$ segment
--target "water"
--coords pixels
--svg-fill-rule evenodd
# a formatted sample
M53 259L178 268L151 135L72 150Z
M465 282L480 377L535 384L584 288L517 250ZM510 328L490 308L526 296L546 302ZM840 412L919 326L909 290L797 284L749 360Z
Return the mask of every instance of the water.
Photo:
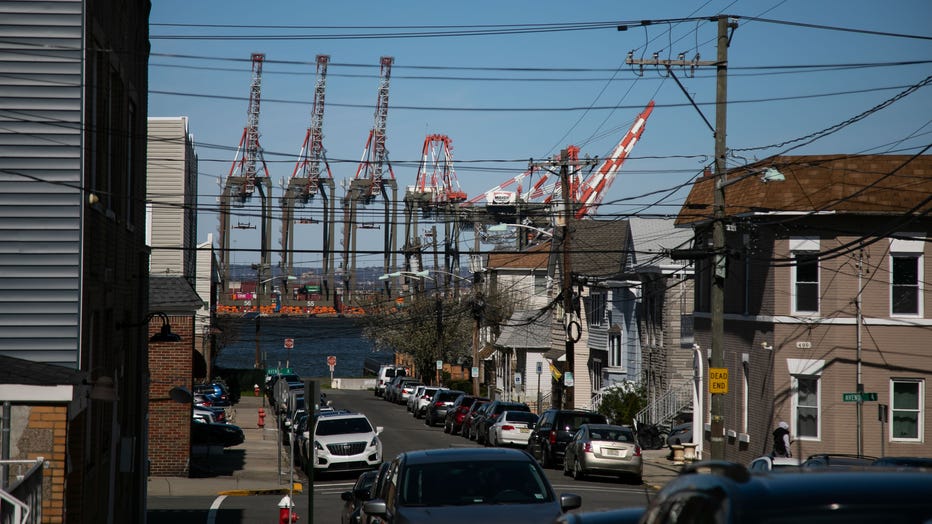
M301 377L329 377L328 356L335 356L337 360L333 377L363 377L363 365L368 356L384 361L392 359L390 354L374 351L373 344L362 336L362 328L355 320L348 318L331 318L261 317L259 330L260 356L268 367L284 366L290 357L291 368ZM256 319L231 319L231 327L237 334L236 340L222 350L216 362L219 366L227 368L250 369L254 368L256 349ZM289 351L284 348L285 338L294 338L294 348Z

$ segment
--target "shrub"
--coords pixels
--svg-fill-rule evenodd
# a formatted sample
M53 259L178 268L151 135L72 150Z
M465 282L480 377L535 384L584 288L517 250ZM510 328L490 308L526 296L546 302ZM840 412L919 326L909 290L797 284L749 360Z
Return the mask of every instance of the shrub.
M643 387L631 382L622 382L614 385L604 392L597 412L606 416L610 423L624 425L631 425L636 414L647 405L646 393Z

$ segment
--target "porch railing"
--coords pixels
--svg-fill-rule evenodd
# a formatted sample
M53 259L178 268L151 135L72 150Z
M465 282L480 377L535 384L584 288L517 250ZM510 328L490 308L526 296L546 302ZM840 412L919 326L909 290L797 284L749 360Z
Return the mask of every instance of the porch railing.
M668 390L653 402L636 414L635 419L641 424L653 425L656 424L664 424L672 420L676 415L680 413L686 408L692 405L693 397L692 391L693 383L689 382L685 382L679 386Z
M42 514L41 510L43 493L42 488L45 460L42 456L34 460L0 460L0 465L5 473L12 467L18 469L15 473L15 481L4 489L0 489L0 523L5 524L37 524L41 522ZM25 473L18 473L24 469Z

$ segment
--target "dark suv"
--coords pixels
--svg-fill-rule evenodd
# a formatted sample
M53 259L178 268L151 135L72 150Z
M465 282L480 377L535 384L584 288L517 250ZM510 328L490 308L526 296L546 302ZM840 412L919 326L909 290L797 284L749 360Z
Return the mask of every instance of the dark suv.
M459 397L465 395L465 391L442 389L436 392L431 400L426 407L424 415L425 424L429 426L433 426L437 423L443 421L448 411Z
M932 475L916 470L888 470L869 468L857 470L833 470L829 468L776 474L751 474L743 465L722 461L705 461L684 466L679 475L664 486L650 501L647 507L562 515L556 522L560 524L624 524L628 523L665 524L693 523L728 524L774 522L789 522L835 524L858 522L928 522L932 517L932 506L928 501L928 494L932 492Z
M478 397L471 395L463 395L456 400L452 406L448 409L444 422L444 432L455 435L459 432L463 424L465 417L470 410L472 404L476 401L488 402L490 399L483 397Z
M531 412L529 407L526 403L495 400L491 404L474 422L477 443L484 444L488 442L488 428L494 424L501 413L507 410L514 411L520 411Z
M582 424L608 424L606 417L593 411L577 410L564 410L552 409L544 412L533 429L528 442L528 451L546 468L556 468L562 465L566 447Z

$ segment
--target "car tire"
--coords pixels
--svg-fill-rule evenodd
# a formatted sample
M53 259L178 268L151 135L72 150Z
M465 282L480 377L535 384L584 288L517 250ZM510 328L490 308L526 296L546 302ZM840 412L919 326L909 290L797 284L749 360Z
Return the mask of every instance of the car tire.
M541 446L541 457L540 462L543 469L549 469L553 468L553 461L550 456L549 450Z
M449 425L445 423L444 422L443 431L443 432L449 434L451 433L451 429ZM426 424L426 419L425 422Z
M424 422L426 426L430 427L433 425L433 421L429 414L425 414L424 418Z
M565 459L564 463L563 468L562 468L564 476L571 476L572 472L570 470L567 465L568 462Z
M574 459L572 472L574 480L584 480L585 474L580 465L578 458ZM564 461L564 468L566 467L565 464L566 461Z

